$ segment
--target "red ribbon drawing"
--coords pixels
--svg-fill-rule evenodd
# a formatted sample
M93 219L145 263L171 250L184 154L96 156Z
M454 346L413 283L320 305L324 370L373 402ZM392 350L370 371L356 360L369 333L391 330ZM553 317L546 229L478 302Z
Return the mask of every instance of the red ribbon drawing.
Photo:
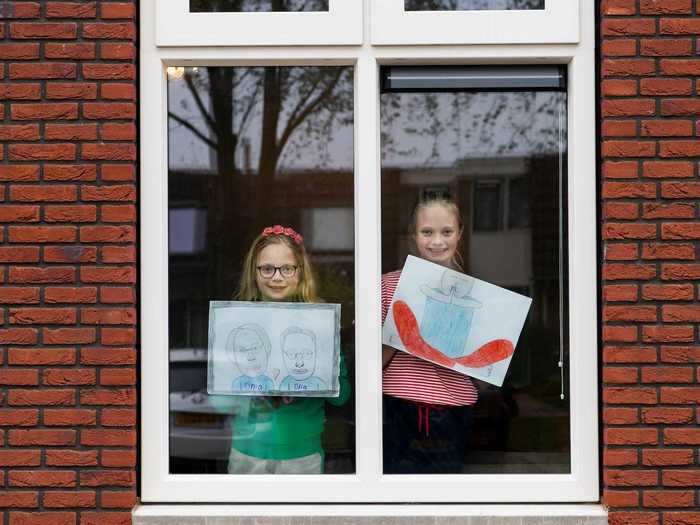
M472 368L480 368L488 366L511 356L514 351L513 343L505 339L497 339L485 344L469 355L456 359L450 358L424 340L421 334L414 314L406 302L398 300L393 305L393 316L401 341L411 354L446 367L453 368L457 364Z

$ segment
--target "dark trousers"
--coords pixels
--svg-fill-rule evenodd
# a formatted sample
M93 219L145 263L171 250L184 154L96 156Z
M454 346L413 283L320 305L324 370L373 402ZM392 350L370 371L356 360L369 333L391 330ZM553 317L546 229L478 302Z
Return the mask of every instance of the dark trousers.
M460 473L464 464L465 454L469 445L472 422L472 406L438 408L416 403L385 395L383 399L383 461L385 474L446 473Z

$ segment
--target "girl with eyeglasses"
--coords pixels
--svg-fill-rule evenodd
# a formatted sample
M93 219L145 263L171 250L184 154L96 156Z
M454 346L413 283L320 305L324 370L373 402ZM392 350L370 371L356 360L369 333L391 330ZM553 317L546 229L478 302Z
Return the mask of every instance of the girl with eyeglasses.
M325 423L325 403L339 406L345 404L350 395L350 385L343 359L341 354L339 383L340 395L334 398L300 397L258 397L214 396L213 404L222 409L233 400L237 405L232 423L233 433L227 472L234 474L319 474L323 472L324 454L321 438ZM253 242L245 257L237 300L249 301L320 302L316 289L312 268L301 236L291 228L276 225L265 229Z

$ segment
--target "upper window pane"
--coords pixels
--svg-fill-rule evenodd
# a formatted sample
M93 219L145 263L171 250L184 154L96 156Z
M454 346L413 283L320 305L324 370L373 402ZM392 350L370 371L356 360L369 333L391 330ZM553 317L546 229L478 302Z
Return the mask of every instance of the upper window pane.
M353 473L355 469L354 362L354 268L353 69L348 67L169 67L168 72L168 104L169 303L170 473L296 474ZM339 397L288 397L264 395L207 395L207 364L211 302L236 300L295 303L323 302L341 304ZM313 373L314 354L335 350L309 334L309 319L300 314L286 320L298 328L293 332L261 331L237 318L230 325L232 337L226 341L227 359L210 366L241 371L253 383L265 380L270 390L283 390L286 378L297 371ZM264 228L280 224L292 228L304 238L274 229L261 237ZM293 312L299 312L298 305L273 305ZM263 237L275 240L261 245Z
M469 11L492 10L543 10L545 7L545 0L405 0L405 11Z
M294 12L329 11L329 0L190 0L190 12Z

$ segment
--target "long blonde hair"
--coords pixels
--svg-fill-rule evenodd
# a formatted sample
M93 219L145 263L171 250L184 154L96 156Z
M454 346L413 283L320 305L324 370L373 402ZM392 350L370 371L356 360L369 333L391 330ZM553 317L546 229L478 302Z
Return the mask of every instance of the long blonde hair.
M274 244L282 244L288 247L293 253L297 263L299 275L299 281L295 294L288 300L292 302L321 302L317 294L315 280L309 258L302 242L298 244L289 237L283 234L278 235L274 234L268 235L259 234L253 242L246 255L244 260L238 293L235 298L244 301L262 301L262 295L257 285L256 278L258 256L265 247Z
M415 242L417 231L417 225L418 215L422 210L435 205L444 207L449 212L456 218L459 230L459 238L454 256L452 257L451 264L460 271L464 273L464 261L460 251L463 232L464 229L462 216L459 208L455 201L442 197L437 197L421 200L417 203L412 212L409 227L409 233Z

